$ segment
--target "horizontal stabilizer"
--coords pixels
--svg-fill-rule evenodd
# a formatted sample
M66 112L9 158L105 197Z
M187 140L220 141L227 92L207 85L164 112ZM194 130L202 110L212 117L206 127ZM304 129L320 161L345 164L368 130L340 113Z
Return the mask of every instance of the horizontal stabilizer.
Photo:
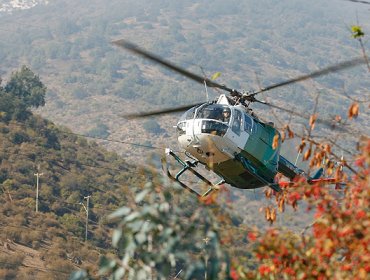
M321 168L311 177L310 177L308 181L310 181L318 179L323 175L324 170L325 169Z
M278 165L278 172L282 173L285 176L292 180L292 179L301 174L305 172L304 171L300 169L288 160L282 156L280 154Z

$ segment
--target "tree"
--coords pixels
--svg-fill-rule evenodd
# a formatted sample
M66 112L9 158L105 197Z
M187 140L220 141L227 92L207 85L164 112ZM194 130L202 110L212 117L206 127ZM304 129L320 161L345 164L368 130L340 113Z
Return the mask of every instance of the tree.
M103 123L99 123L101 122L97 123L95 127L90 130L89 131L87 134L92 137L106 138L110 135L109 128L108 126Z
M45 98L46 88L41 81L39 77L32 72L27 66L23 66L20 71L13 74L10 80L5 87L5 91L15 97L21 100L25 104L27 108L32 107L38 108L45 105Z
M27 66L23 66L20 71L13 73L9 81L4 88L0 88L0 112L2 112L1 117L6 120L12 119L23 120L27 119L30 114L30 107L37 108L45 105L45 98L46 88L40 80L38 76L33 73Z
M146 131L150 133L157 134L161 133L163 130L157 122L157 121L151 119L145 122L144 121L143 127Z

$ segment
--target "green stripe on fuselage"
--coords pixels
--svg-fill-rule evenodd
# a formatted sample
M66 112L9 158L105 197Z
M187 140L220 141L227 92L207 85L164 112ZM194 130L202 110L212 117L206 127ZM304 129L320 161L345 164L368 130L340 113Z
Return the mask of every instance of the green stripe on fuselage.
M280 147L280 141L277 149L273 150L272 145L273 139L277 132L272 126L256 123L257 127L254 132L250 136L244 149L234 158L216 165L212 168L216 173L223 177L226 182L238 188L247 189L251 189L261 187L266 185L266 180L268 183L272 183L277 172L279 151ZM241 163L240 157L243 157L247 163L248 161L247 167ZM264 179L262 181L259 177Z

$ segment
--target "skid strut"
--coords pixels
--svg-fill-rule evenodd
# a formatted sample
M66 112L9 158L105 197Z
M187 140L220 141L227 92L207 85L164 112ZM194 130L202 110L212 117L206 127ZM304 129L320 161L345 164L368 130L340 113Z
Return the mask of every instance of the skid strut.
M168 168L167 162L165 158L162 158L162 166L163 170L168 177L173 180L179 183L181 187L198 196L199 197L203 197L207 196L212 192L219 189L217 186L225 182L223 180L216 184L216 185L212 183L199 173L195 170L193 168L194 166L195 168L198 162L194 160L193 161L189 160L184 161L177 156L172 150L168 149L165 150L166 154L167 155L171 155L182 167L182 169L174 176L171 174ZM205 184L209 186L209 189L204 193L202 195L179 180L180 177L185 171L189 171L204 182Z

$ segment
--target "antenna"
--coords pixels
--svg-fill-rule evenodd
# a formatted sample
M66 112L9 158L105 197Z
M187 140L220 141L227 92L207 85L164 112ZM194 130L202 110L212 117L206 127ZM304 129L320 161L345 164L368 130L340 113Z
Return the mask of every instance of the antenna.
M204 80L203 83L204 81L205 91L206 97L206 101L209 102L208 88L207 85L207 78L204 70L203 67L199 66L204 76Z
M89 210L89 200L91 196L90 195L85 197L84 196L84 201L85 199L87 200L86 205L86 207L83 202L78 203L81 205L82 205L86 213L85 230L85 242L87 242L88 226Z
M207 85L206 81L204 81L205 89L206 97L206 101L209 102L209 97L208 92Z

